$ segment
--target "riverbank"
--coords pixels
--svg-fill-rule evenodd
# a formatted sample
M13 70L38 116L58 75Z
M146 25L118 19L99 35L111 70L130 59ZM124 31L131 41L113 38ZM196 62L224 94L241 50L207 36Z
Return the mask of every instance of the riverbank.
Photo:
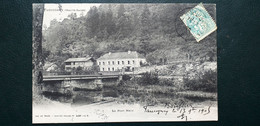
M217 101L217 93L212 92L198 91L185 90L183 89L181 90L175 86L161 85L143 85L135 84L131 79L131 85L127 82L121 85L115 86L104 86L102 90L98 91L73 91L72 96L70 96L54 93L56 92L43 93L44 96L39 96L38 100L34 100L34 104L54 104L51 102L56 102L58 101L62 103L66 103L80 106L100 102L104 102L113 100L117 102L123 104L134 104L149 105L172 104L177 102L194 103L198 103L206 101Z
M131 81L131 85L128 83L126 83L117 87L113 87L116 88L119 92L119 98L116 100L120 103L126 103L131 104L135 103L142 104L150 105L167 104L173 104L173 103L182 101L188 103L198 103L206 101L217 101L217 93L215 92L195 91L180 89L181 88L175 86L161 85L142 85L136 84Z

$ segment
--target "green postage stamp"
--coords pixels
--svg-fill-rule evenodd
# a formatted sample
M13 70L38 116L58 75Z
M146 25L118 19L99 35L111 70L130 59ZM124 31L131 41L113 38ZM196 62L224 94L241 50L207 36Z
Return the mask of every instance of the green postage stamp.
M191 33L195 38L197 42L198 42L203 39L210 34L216 30L217 28L216 24L212 18L209 14L204 7L202 3L200 3L192 9L180 17L181 19L190 31Z

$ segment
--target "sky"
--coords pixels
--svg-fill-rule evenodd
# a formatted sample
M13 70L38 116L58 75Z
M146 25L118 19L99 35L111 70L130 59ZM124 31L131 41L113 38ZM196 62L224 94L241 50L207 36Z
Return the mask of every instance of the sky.
M78 18L81 14L86 15L89 10L92 6L97 6L97 7L101 4L97 4L93 3L94 4L89 3L87 4L83 3L81 4L67 3L65 4L61 4L63 11L59 11L59 5L57 4L45 4L45 8L43 20L43 26L45 26L49 27L50 23L51 20L56 19L58 20L56 21L61 21L65 18L67 18L69 14L74 13L78 14L77 15Z

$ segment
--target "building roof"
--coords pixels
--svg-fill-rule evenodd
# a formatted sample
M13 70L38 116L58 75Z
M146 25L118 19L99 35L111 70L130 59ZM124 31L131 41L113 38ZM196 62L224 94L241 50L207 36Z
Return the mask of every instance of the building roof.
M65 61L66 62L85 62L91 60L91 57L86 57L88 58L70 58Z
M130 51L126 52L118 52L112 53L110 52L105 54L96 60L101 60L116 59L134 59L141 58L145 58L144 56L135 51Z

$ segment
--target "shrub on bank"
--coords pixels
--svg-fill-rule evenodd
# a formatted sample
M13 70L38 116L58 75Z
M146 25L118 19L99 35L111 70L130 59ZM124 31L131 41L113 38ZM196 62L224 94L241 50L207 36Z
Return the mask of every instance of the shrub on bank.
M132 104L136 103L136 101L135 96L134 98L131 94L130 96L125 95L121 95L117 102L119 103L128 104Z
M174 82L173 78L169 79L160 79L159 81L159 85L164 86L174 86Z
M129 75L122 75L122 80L125 81L129 81L131 78L131 76Z
M147 72L143 74L141 78L138 79L137 83L140 85L155 85L159 83L159 81L158 74L154 72Z
M194 79L184 78L184 84L186 88L186 89L196 91L214 92L217 92L217 72L215 71L210 70L210 71L205 72L200 78L196 79Z

